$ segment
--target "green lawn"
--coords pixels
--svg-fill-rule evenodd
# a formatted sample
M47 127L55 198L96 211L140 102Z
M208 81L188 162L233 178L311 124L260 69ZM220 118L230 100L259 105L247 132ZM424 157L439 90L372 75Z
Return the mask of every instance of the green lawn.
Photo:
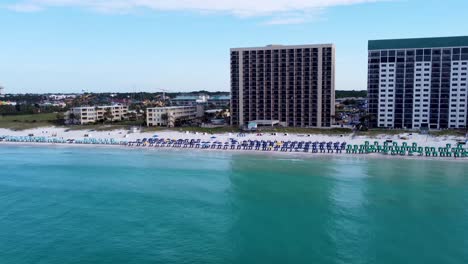
M6 128L14 130L22 130L34 128L51 126L55 125L56 117L57 113L48 113L44 114L19 115L0 116L0 128Z

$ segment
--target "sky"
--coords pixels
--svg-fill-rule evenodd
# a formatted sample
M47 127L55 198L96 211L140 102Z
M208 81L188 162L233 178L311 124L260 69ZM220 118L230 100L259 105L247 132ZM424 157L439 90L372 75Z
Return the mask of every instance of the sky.
M7 93L38 93L79 92L83 90L91 92L157 92L163 89L174 92L195 90L226 91L230 90L229 48L263 46L270 44L294 45L332 43L336 45L336 90L365 90L367 81L367 41L373 39L455 36L468 35L467 19L468 1L464 0L222 0L0 0L0 83Z

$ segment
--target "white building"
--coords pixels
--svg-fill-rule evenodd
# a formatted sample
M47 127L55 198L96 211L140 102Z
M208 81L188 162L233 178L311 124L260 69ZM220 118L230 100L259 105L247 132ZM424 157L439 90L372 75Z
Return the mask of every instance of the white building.
M416 129L425 128L435 129L462 128L467 127L468 117L468 35L459 37L426 38L410 39L374 40L369 41L368 78L368 112L373 117L370 123L371 127Z
M203 116L203 106L172 106L170 107L161 107L147 108L147 112L146 116L147 126L167 126L171 127L175 126L175 122L182 119L187 120L196 119L194 118Z
M92 123L99 121L105 120L106 113L110 113L109 117L110 121L119 121L127 119L128 106L120 105L112 105L110 106L83 107L77 107L71 108L68 112L68 117L69 123L87 124ZM73 114L73 117L70 116Z

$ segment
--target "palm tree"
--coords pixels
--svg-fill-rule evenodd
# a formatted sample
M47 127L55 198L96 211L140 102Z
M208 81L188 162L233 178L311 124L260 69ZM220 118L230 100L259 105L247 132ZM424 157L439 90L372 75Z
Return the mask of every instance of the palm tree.
M60 112L59 111L56 115L56 123L62 125L65 123L65 117L64 113Z
M104 122L108 121L112 121L113 120L113 116L110 108L107 108L103 115L104 121Z

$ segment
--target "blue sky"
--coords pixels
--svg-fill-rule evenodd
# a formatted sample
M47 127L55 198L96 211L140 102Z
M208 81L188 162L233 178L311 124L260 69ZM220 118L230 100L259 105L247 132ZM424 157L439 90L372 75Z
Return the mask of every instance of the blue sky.
M10 93L79 92L83 89L94 92L113 91L157 91L161 88L173 91L207 90L214 91L229 91L229 48L273 44L301 44L334 43L336 47L337 70L336 75L336 90L366 89L367 67L367 40L374 39L463 35L468 35L467 22L468 0L386 0L382 1L352 0L191 0L180 1L166 0L1 0L0 5L0 84Z

